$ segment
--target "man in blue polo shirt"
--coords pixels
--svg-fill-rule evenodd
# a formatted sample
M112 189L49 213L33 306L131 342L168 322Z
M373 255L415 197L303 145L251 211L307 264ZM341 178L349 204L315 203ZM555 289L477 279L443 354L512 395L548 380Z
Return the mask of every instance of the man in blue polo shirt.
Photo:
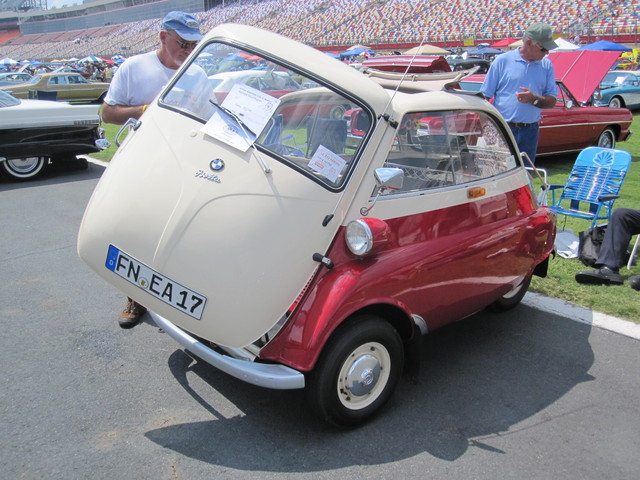
M557 89L552 62L546 56L551 49L557 48L557 44L553 41L552 31L549 25L542 23L533 23L526 31L522 40L522 47L500 55L492 63L480 91L485 97L494 99L493 103L507 121L521 152L525 152L534 163L538 143L541 109L554 107L556 103Z

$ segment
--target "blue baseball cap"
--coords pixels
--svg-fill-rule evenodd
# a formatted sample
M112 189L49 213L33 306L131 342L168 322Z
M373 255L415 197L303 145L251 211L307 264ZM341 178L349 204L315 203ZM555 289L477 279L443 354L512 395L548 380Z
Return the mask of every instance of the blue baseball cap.
M197 41L201 40L203 36L200 32L200 25L197 19L193 15L179 11L171 11L164 18L161 26L161 30L173 30L183 39L187 41Z

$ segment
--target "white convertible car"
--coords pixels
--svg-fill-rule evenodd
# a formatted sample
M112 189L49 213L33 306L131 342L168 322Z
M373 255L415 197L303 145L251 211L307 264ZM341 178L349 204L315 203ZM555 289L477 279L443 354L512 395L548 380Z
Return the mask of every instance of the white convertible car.
M41 174L54 162L77 162L77 155L93 153L107 148L110 144L104 137L104 130L100 126L99 105L73 105L61 102L40 100L24 100L18 99L4 91L0 91L0 173L14 180L29 180Z

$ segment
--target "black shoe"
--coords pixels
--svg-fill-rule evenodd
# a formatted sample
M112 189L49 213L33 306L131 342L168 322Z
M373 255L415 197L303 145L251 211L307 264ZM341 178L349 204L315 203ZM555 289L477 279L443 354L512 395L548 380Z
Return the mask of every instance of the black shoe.
M640 274L638 274L630 276L628 280L631 287L632 288L640 291Z
M583 271L579 272L575 275L575 279L578 283L585 284L610 285L622 285L624 281L620 274L606 266L593 271Z
M119 317L119 326L124 329L128 329L132 328L138 324L142 316L148 310L143 306L141 305L129 298L128 297L126 306L123 311Z

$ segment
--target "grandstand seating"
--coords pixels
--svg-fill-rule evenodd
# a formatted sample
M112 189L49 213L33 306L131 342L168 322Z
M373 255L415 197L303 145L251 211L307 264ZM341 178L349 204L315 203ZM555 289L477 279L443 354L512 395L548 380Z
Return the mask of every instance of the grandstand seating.
M506 37L520 38L527 25L535 21L544 21L573 39L575 35L608 35L638 32L639 9L634 0L555 0L551 2L544 0L371 0L365 2L360 0L245 0L217 6L205 12L196 12L205 32L219 24L230 22L247 24L277 32L307 44L317 46L365 44L371 46L390 44L414 44L424 40L428 43L461 45L464 38L489 41ZM107 57L117 54L127 56L157 48L160 17L131 23L64 32L23 35L13 38L7 34L0 36L0 57L50 59L81 57L90 54Z

